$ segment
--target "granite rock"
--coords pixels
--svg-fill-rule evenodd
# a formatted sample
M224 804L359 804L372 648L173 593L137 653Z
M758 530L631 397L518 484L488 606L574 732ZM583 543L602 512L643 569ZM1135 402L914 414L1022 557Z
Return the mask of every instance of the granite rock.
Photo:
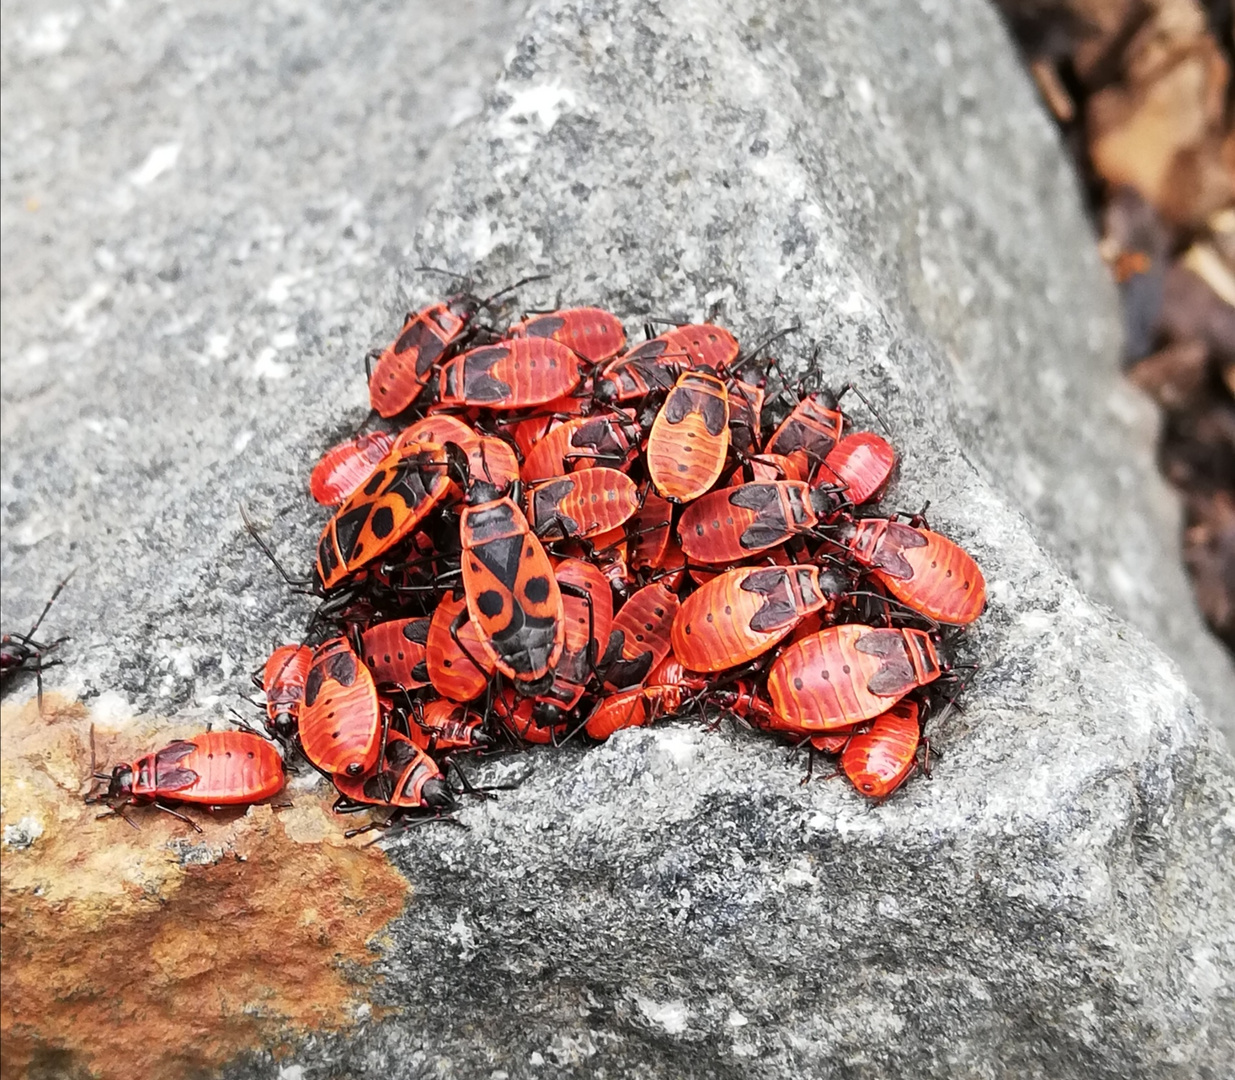
M365 978L374 1011L347 1033L295 1038L276 1068L294 1076L455 1076L1220 1077L1235 1047L1235 852L1232 760L1210 721L1230 726L1235 676L1195 614L1178 562L1173 505L1153 470L1151 410L1118 380L1116 300L1092 249L1075 182L994 13L982 4L552 1L535 4L475 129L448 137L454 170L427 212L391 210L384 180L420 183L372 151L354 216L376 230L348 235L337 207L272 241L279 254L233 269L218 210L182 232L175 215L140 217L125 231L141 290L113 308L85 288L72 347L17 320L5 332L4 569L29 611L62 564L88 558L90 574L57 612L75 647L56 684L104 706L208 711L237 690L270 637L304 617L241 534L232 506L243 495L290 559L306 564L316 530L301 478L321 446L364 415L356 358L441 283L409 268L432 263L499 285L537 269L554 275L522 302L601 302L629 318L717 316L746 340L792 324L784 365L816 368L828 384L857 383L893 429L905 463L889 502L914 510L930 499L932 522L969 548L987 571L992 604L960 650L981 665L958 712L935 727L940 763L882 806L866 803L839 782L807 785L770 740L681 721L617 736L601 748L538 754L492 767L492 779L524 777L517 793L463 811L469 830L423 829L391 846L413 889ZM184 258L190 286L137 267L196 245L225 276L217 290ZM399 124L367 129L341 101L348 138L318 136L327 162ZM272 1075L269 1050L223 1070L234 1077ZM10 282L4 282L33 306L54 270ZM330 203L308 182L275 209ZM353 56L389 42L358 19ZM284 167L305 157L292 138L265 152ZM239 215L223 174L204 194ZM421 219L410 244L388 226ZM132 164L140 179L171 152ZM475 87L474 69L441 73Z

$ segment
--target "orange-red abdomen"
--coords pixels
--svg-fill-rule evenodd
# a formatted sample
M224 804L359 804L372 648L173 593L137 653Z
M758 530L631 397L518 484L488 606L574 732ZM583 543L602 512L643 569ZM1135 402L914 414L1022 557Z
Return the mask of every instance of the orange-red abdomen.
M382 351L371 374L369 387L372 408L385 418L393 416L409 407L429 380L435 365L461 337L474 310L474 306L464 299L460 298L450 302L435 304L409 315L399 336L394 343Z
M568 347L582 359L591 363L602 363L618 355L625 346L626 336L620 320L609 312L593 307L583 307L556 311L531 317L511 327L508 333L509 338L550 338Z
M671 627L681 602L662 582L655 582L635 592L615 616L607 649L598 667L604 676L604 686L610 690L621 690L643 685L650 671L665 658L671 647Z
M127 795L135 800L165 799L200 805L239 805L255 802L278 793L284 785L283 761L273 744L260 736L247 731L208 731L187 740L178 740L125 766L120 766L113 774L113 795ZM117 779L126 769L131 772L122 787L117 788Z
M678 528L682 549L691 561L707 563L735 562L778 545L798 533L815 527L820 520L811 503L811 488L805 483L797 480L745 484L735 488L724 488L710 492L687 506L683 512Z
M477 628L469 621L464 621L452 632L452 626L467 609L466 599L461 596L456 599L447 594L439 602L431 618L426 643L426 666L432 686L442 696L458 702L472 701L484 693L495 669L492 659L482 645Z
M915 769L921 736L918 705L912 701L902 701L876 718L868 731L849 737L842 754L841 766L846 775L860 792L872 798L884 799L900 786Z
M767 687L775 711L769 725L776 728L790 727L812 733L831 731L877 716L915 688L933 681L941 673L938 658L928 634L913 629L876 629L854 623L825 629L784 648L769 669Z
M588 737L598 741L606 739L617 730L649 724L656 719L679 708L684 694L680 687L661 685L628 689L605 698L599 702L585 724L584 730Z
M638 509L638 490L633 480L624 473L608 468L594 468L567 475L554 477L531 486L526 493L529 523L536 536L547 539L591 539L623 525Z
M685 667L695 671L716 672L743 664L759 656L790 633L802 618L836 601L845 586L840 576L830 571L822 573L816 566L738 567L713 578L684 601L672 625L673 653Z
M310 492L315 501L325 506L335 506L349 497L372 473L377 464L389 453L395 442L394 436L387 431L376 431L356 436L329 449L312 471L310 478Z
M454 406L474 405L496 410L516 409L544 404L571 392L580 382L579 358L571 349L550 338L518 338L471 350L449 361L442 367L439 384L439 404Z
M304 704L299 725L299 741L306 758L322 772L359 777L374 767L378 756L382 722L378 699L373 679L346 639L338 636L315 648L306 683Z
M717 377L705 371L687 371L680 376L655 418L649 436L646 453L648 472L656 491L664 498L679 502L688 502L701 496L717 482L723 469L729 446L729 413L728 394L724 383Z
M453 796L439 768L431 756L400 733L391 730L388 736L385 755L378 768L364 777L336 776L332 778L337 790L346 798L357 803L412 809L448 810L454 807Z
M426 647L430 623L428 616L387 621L372 625L362 634L361 653L376 685L413 690L430 684L426 660Z
M870 568L873 577L902 603L938 622L961 625L974 621L983 611L986 601L985 580L977 563L959 545L939 534L888 519L870 518L848 522L839 527L840 538L859 563Z
M897 459L894 448L880 436L871 432L858 432L843 437L827 455L816 481L835 482L844 487L843 497L856 506L871 501L884 490L895 468Z

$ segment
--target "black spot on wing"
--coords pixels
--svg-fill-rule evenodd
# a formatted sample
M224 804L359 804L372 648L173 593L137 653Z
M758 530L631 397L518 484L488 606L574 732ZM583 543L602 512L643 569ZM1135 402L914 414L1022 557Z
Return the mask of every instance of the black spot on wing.
M344 686L350 686L356 680L358 668L355 655L349 650L336 652L325 659L322 665L324 676Z
M194 785L200 778L198 773L190 769L171 768L164 773L156 763L155 784L159 792L181 791Z
M760 512L779 505L780 499L779 489L775 485L766 483L747 483L734 489L728 500L731 505L744 509Z
M551 338L565 325L565 319L557 315L549 314L529 320L525 327L526 337Z
M382 494L398 496L409 510L414 510L429 496L422 471L423 462L420 455L415 455L403 461L396 467L393 479L385 489Z
M488 618L493 618L501 613L505 605L501 593L494 590L483 590L477 598L477 606L481 614Z
M722 397L711 394L700 394L699 409L706 429L711 436L718 437L724 432L728 424L728 410L726 400Z
M524 587L524 592L528 600L535 604L543 603L548 599L550 592L549 580L541 574L529 578Z
M402 628L402 635L407 640L420 645L426 645L431 618L426 617L409 619Z
M393 512L389 506L383 505L377 508L371 516L370 527L375 536L383 540L390 535L395 525Z

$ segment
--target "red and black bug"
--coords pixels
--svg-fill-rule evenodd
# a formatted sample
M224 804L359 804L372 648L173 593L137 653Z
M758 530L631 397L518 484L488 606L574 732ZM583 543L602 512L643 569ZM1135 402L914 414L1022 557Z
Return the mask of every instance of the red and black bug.
M767 689L775 711L769 725L776 728L788 727L810 733L827 732L873 718L918 687L929 684L939 677L943 670L932 638L918 629L880 629L850 624L825 629L784 648L768 670Z
M569 348L550 338L519 338L473 349L445 363L441 368L438 398L439 404L452 407L481 406L495 410L510 410L542 405L569 393L578 386L580 379L579 357Z
M470 324L480 310L491 306L498 297L536 278L525 278L485 299L481 299L469 292L459 293L441 302L407 314L404 325L395 341L385 349L370 354L369 361L377 360L369 378L371 407L381 416L387 418L397 415L409 407L428 383L436 366L448 357L463 341Z
M527 452L522 469L524 482L533 482L579 470L600 466L622 469L628 465L639 449L639 431L630 410L614 410L594 415L571 418L547 431Z
M839 493L848 502L856 506L873 500L885 489L895 469L897 458L894 448L882 437L872 432L857 432L842 437L825 458L816 481L824 480L840 489Z
M511 327L507 336L511 338L550 338L568 347L582 359L593 364L602 363L618 355L625 346L626 336L621 321L615 316L599 308L582 307L535 315Z
M841 768L860 793L876 799L885 799L899 788L918 767L918 750L922 743L919 707L916 702L907 699L899 702L890 709L875 718L868 731L852 735L845 742L841 758Z
M329 449L312 471L310 478L310 492L315 501L325 506L335 506L347 499L372 473L375 467L388 455L395 443L395 437L386 430L357 435Z
M431 305L416 312L409 312L398 338L387 348L369 356L377 362L369 377L371 407L382 417L394 416L408 408L427 384L435 367L461 339L482 303L471 294L460 294L444 302Z
M272 744L256 734L246 731L207 731L188 740L177 740L157 751L114 767L105 797L117 814L127 803L154 803L164 810L168 803L221 806L250 804L277 794L283 787L285 778L282 758ZM191 820L175 814L196 828Z
M815 392L802 397L768 440L763 448L767 452L788 456L796 459L804 475L810 475L823 462L842 436L845 419L837 404L835 396L827 392Z
M391 731L379 767L364 777L335 776L333 781L341 796L356 807L381 806L406 810L450 811L455 805L454 796L441 770L433 758L410 739L395 731ZM336 810L348 809L347 805L336 803Z
M535 535L544 539L591 539L625 524L638 509L638 488L626 474L610 468L594 468L567 475L554 477L530 486L526 493L528 521Z
M42 708L42 671L58 661L44 663L44 657L68 639L63 637L49 642L41 642L35 638L40 626L73 573L69 573L57 586L29 631L24 634L4 634L0 639L0 688L7 688L11 680L21 672L35 671L39 707Z
M836 526L838 542L893 596L903 604L937 622L958 625L969 624L982 613L986 602L985 582L981 571L972 557L954 542L939 534L886 518L845 520Z
M684 666L694 671L716 672L750 662L788 635L805 616L836 604L845 591L848 583L841 572L804 565L785 567L752 567L731 569L708 582L684 601L671 627L674 654Z
M392 452L378 464L366 483L345 501L326 525L318 544L316 570L322 586L328 590L351 574L387 551L412 532L451 491L450 464L444 447L437 444L408 444Z
M600 701L586 720L584 730L588 738L602 742L618 730L646 725L661 717L679 710L685 694L680 686L658 685L631 688L611 695Z
M386 621L369 626L361 635L361 655L377 687L410 690L431 685L427 663L427 643L430 626L430 617L412 617Z
M711 324L684 324L675 327L630 349L621 359L634 362L659 361L666 358L682 358L684 368L701 368L715 372L729 366L738 356L740 348L734 336L725 328Z
M727 366L738 354L739 348L736 341L728 331L710 324L692 324L677 327L631 348L623 355L611 361L596 375L593 394L597 401L608 403L632 401L660 391L669 391L681 373L699 367L712 371Z
M735 562L772 548L798 534L815 528L820 520L817 504L821 498L803 481L776 481L744 484L735 488L724 488L712 491L688 505L683 512L678 528L682 549L690 560L709 564Z
M564 644L562 597L548 557L516 502L489 483L473 482L460 520L461 566L469 618L478 631L480 643L499 671L512 679L522 692L534 695L548 687Z
M284 645L274 650L264 666L260 684L255 676L253 681L262 688L266 700L267 716L266 727L269 733L282 739L288 739L295 736L304 699L306 682L314 651L308 646Z
M725 384L716 376L706 371L686 371L679 377L653 422L646 449L648 473L658 494L673 502L687 502L697 498L710 489L720 477L729 449L729 402Z
M630 689L644 684L650 671L665 658L671 647L671 626L680 606L679 598L661 582L655 582L633 593L614 618L608 646L598 666L604 677L604 688L613 691Z
M321 644L314 651L305 686L305 695L298 728L299 745L308 761L327 775L339 774L356 778L370 771L377 762L384 731L384 724L373 679L346 639L338 636Z

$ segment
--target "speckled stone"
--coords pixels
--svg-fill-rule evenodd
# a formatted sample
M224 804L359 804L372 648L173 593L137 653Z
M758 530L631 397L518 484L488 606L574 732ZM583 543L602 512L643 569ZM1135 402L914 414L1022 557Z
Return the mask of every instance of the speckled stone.
M4 570L27 613L74 555L91 571L57 614L75 642L60 684L121 706L216 710L270 641L305 615L242 535L234 505L243 495L293 565L306 566L319 519L302 494L304 472L321 448L364 416L360 355L441 282L409 268L425 263L473 273L493 288L537 269L554 275L522 302L600 302L627 316L718 317L746 341L796 323L782 359L805 368L817 344L823 380L858 385L892 427L906 463L890 502L914 510L930 499L932 522L971 550L987 572L992 604L960 651L981 665L958 712L932 732L943 759L885 805L867 804L840 781L801 786L781 747L736 729L710 733L687 721L620 735L598 750L538 754L492 767L490 780L531 773L515 793L462 811L470 830L418 829L391 852L414 886L406 914L381 941L372 1017L349 1033L297 1041L289 1057L253 1056L227 1071L233 1077L800 1077L1223 1077L1235 1047L1235 856L1233 763L1209 719L1231 726L1235 676L1197 618L1179 566L1174 505L1153 470L1151 408L1119 380L1116 299L1091 246L1074 179L993 12L981 3L552 0L535 4L479 121L452 133L440 91L416 82L423 108L442 119L409 140L459 137L453 174L423 216L414 197L394 213L390 185L425 183L434 169L391 154L401 124L357 74L350 92L308 94L317 109L339 111L346 138L277 114L277 136L256 129L258 92L212 122L267 156L256 176L293 171L301 179L264 211L285 230L262 233L221 168L177 205L202 208L192 229L143 210L115 236L131 278L82 269L70 324L5 316ZM56 268L11 282L5 252L5 292L50 321ZM360 16L337 29L352 57L394 46ZM161 132L112 175L112 188L156 170ZM441 78L476 86L471 59L441 66ZM5 178L6 223L27 192ZM166 178L194 160L187 138ZM239 235L256 263L232 265Z

